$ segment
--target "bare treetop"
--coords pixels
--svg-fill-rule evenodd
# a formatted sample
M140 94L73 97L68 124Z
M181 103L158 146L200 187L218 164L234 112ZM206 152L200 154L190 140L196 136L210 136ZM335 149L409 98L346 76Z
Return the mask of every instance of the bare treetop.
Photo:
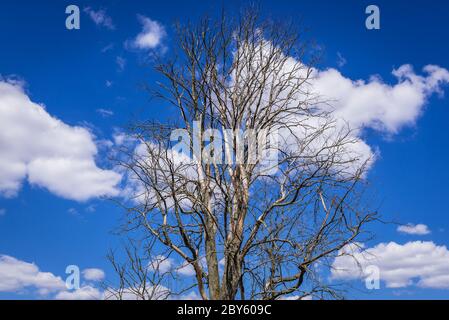
M376 215L362 207L360 193L369 159L362 156L348 126L340 119L333 117L331 101L324 101L314 87L312 61L305 62L307 45L291 27L263 20L253 11L248 11L237 21L230 21L223 15L219 20L203 19L197 25L178 26L178 54L173 60L159 63L155 68L162 76L155 94L178 110L176 124L163 124L145 121L134 124L131 133L134 143L124 148L119 162L126 169L131 200L123 204L127 209L130 229L135 228L158 245L151 245L150 257L173 256L181 263L191 265L193 278L186 286L193 284L202 299L268 299L336 296L336 292L320 279L318 268L326 268L328 261L347 245L359 240L364 224L374 219ZM143 255L130 257L132 261L144 259ZM129 284L120 289L128 290Z

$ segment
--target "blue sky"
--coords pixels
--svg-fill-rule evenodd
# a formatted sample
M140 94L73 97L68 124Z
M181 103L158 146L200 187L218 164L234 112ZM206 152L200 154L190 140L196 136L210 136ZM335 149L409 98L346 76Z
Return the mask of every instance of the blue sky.
M140 88L142 83L154 84L158 77L147 64L152 50L165 50L169 55L174 35L172 26L175 21L194 20L205 13L217 14L222 3L213 1L110 1L2 1L0 13L0 75L6 79L20 79L26 95L35 103L44 104L47 113L68 125L89 128L98 150L95 172L99 168L109 170L108 164L103 158L107 141L133 118L145 116L160 120L170 118L171 111L152 99ZM448 2L439 1L351 1L260 1L263 15L281 18L287 15L310 29L309 35L325 50L319 69L335 68L346 78L368 80L373 76L381 77L386 84L393 85L398 81L390 72L405 64L412 64L417 75L429 63L449 70L449 32L447 26ZM418 116L408 123L400 126L396 133L368 129L362 134L365 142L380 153L369 174L376 205L384 220L407 224L424 224L430 229L428 234L398 233L396 224L376 224L371 227L376 236L366 247L374 247L380 243L394 242L406 250L405 244L415 241L432 242L440 251L449 244L449 210L446 201L449 197L447 182L449 178L449 131L447 125L449 117L447 86L441 85L441 91L427 95ZM28 263L34 262L40 270L64 278L66 265L75 264L81 269L94 268L103 269L107 276L113 273L105 257L107 250L120 246L120 238L112 234L123 214L114 204L94 197L83 199L52 191L47 182L31 183L24 177L15 195L0 196L0 253ZM412 283L396 288L386 288L385 282L381 282L381 290L362 290L361 280L351 280L355 288L347 294L352 298L449 298L449 287L441 289L434 285L418 286L419 276L411 278ZM130 44L143 29L137 15L145 16L163 26L165 33L155 48L133 48ZM2 290L0 276L0 298L41 298L33 285ZM65 7L76 3L81 9L81 29L68 31L65 27ZM364 25L366 17L365 9L368 4L378 4L381 14L381 30L367 30ZM86 6L97 12L101 9L110 17L111 23L95 23L85 10ZM232 15L245 1L227 1L225 7ZM443 253L441 265L449 270L448 256Z

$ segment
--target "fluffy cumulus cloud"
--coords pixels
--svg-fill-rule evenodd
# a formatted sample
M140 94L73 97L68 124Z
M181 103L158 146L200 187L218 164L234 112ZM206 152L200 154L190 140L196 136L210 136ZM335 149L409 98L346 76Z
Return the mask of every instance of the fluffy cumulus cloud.
M84 286L78 289L71 291L62 291L56 294L55 299L58 300L99 300L103 299L103 292L96 288L89 285Z
M84 278L85 279L91 281L100 281L104 279L105 278L105 274L103 270L96 268L87 268L89 269L84 269L82 273Z
M50 272L42 272L35 263L29 263L7 255L0 255L0 292L17 293L32 292L36 293L38 297L68 300L90 300L103 298L103 292L89 283L83 284L80 288L73 290L68 290L64 281L61 277L57 276ZM104 272L100 269L89 268L83 271L84 280L98 281L104 278Z
M152 285L147 284L145 287L141 287L125 288L119 291L110 288L105 290L103 297L104 300L169 300L172 296L172 292L166 287L162 285Z
M301 84L303 88L302 92L289 96L290 90L287 86L284 92L280 91L278 100L288 97L292 106L296 106L298 102L311 101L313 105L317 107L316 117L301 117L301 115L290 115L282 114L284 123L291 120L291 127L286 130L286 134L280 132L281 140L287 142L287 146L298 149L298 141L289 141L289 136L295 136L300 137L299 141L305 141L307 146L304 151L313 155L331 140L339 138L350 130L345 149L342 153L346 158L340 159L342 163L350 163L355 168L345 168L346 171L351 171L363 164L367 164L368 169L377 158L377 151L366 142L364 135L366 129L374 130L385 136L393 136L406 126L413 126L422 114L430 97L434 94L443 94L443 87L449 83L449 71L436 65L426 65L421 72L416 72L411 65L405 64L393 70L392 74L395 80L391 83L384 82L379 76L369 76L367 80L349 78L334 68L324 69L313 69L308 82ZM306 68L302 63L293 57L285 57L285 63L277 64L269 76L264 89L266 97L261 101L270 101L270 88L278 86L287 77L303 79L307 77ZM261 40L259 48L249 48L255 52L252 62L256 69L261 65L267 65L273 49L271 42ZM235 82L233 77L230 84L241 91L246 85L246 81ZM324 125L329 118L333 119L332 125L323 130ZM299 122L303 123L295 129L293 124ZM316 136L313 141L306 141L310 136ZM241 51L246 50L246 46L242 44ZM245 52L238 55L245 58ZM245 73L239 77L245 80ZM249 71L248 77L255 76ZM283 53L279 54L283 59ZM305 97L303 92L308 93ZM326 118L320 116L325 114ZM259 55L258 50L262 51Z
M29 289L35 290L41 295L45 295L52 292L60 291L65 289L65 283L61 278L54 275L52 273L40 271L37 265L19 260L13 257L6 255L0 255L0 292L20 292Z
M391 72L397 80L396 84L389 85L374 75L369 81L359 80L352 80L343 76L338 70L330 69L315 72L316 80L313 84L318 93L322 95L323 99L328 100L334 109L335 116L345 120L354 128L371 128L389 134L395 134L405 126L414 124L423 111L428 98L434 93L442 93L442 85L449 83L449 71L438 66L428 65L424 67L422 75L416 74L411 65L403 65Z
M142 31L136 37L133 42L133 46L139 49L154 49L162 46L162 41L166 34L165 27L158 22L147 17L140 15L139 14L138 18L143 27Z
M97 26L101 26L106 28L110 30L114 30L115 29L115 25L114 25L111 17L107 15L106 11L102 9L98 10L94 10L90 7L86 7L85 9L84 7L84 12L88 14L91 19Z
M340 256L335 259L332 265L331 278L344 280L363 279L365 275L370 274L371 266L376 266L380 272L380 277L385 283L386 287L393 288L401 288L413 285L428 288L432 288L449 289L449 251L446 246L439 246L430 241L416 241L412 242L408 242L402 245L394 242L386 243L381 243L371 248L363 248L363 246L353 245L348 246L340 252Z
M193 276L195 275L195 271L193 266L191 264L187 263L183 263L177 268L176 272L181 275L184 276Z
M337 130L346 126L350 128L353 141L346 152L351 158L359 158L355 165L368 161L369 168L377 158L377 151L367 144L364 138L364 129L371 129L388 136L393 136L406 126L413 126L422 114L428 100L432 94L443 95L443 87L449 83L449 71L438 66L428 65L423 68L423 73L419 74L414 71L411 65L403 65L391 72L396 79L396 83L390 84L383 81L378 77L372 75L369 80L353 80L345 76L337 70L332 68L324 70L314 70L310 88L324 103L320 105L322 109L331 113L333 118L337 120Z
M195 185L192 181L197 181L199 177L194 161L189 155L173 147L166 152L160 153L168 147L164 144L159 144L151 142L140 143L125 135L119 133L113 136L115 145L127 145L135 148L133 156L135 161L140 164L154 168L163 168L160 170L153 170L138 177L132 172L123 172L125 186L120 195L137 203L157 203L162 196L167 207L170 211L175 205L175 200L170 191L170 179L167 179L166 171L173 165L173 168L183 180L184 187L192 194L196 194ZM188 196L177 197L178 202L185 209L192 208L193 202ZM144 187L140 179L142 177L151 181L151 187ZM153 156L149 157L149 154L157 155L162 154L166 156ZM153 184L153 180L158 182Z
M413 225L415 224L408 224L406 225L402 225L397 227L397 231L401 233L409 234L414 235L423 235L430 234L431 232L428 227L427 225L421 224Z
M152 258L148 265L148 270L152 272L158 272L162 274L170 272L175 272L182 276L192 276L196 274L192 265L186 262L177 265L174 259L167 257L163 255L159 255Z
M0 143L0 195L10 197L17 195L23 182L26 180L33 185L42 187L61 197L79 201L84 201L94 197L105 196L113 196L118 194L117 185L122 177L112 170L105 170L98 167L94 161L98 151L92 134L85 128L77 126L70 126L52 116L46 111L44 106L31 101L20 84L15 82L0 80Z
M148 264L148 270L154 272L158 272L162 274L169 272L170 272L173 266L173 259L162 255L158 255L158 256L153 257L149 263Z
M104 299L111 300L118 299L117 290L113 289L106 289L103 291L95 282L105 279L105 274L103 270L96 268L87 268L82 271L81 282L81 286L77 289L67 289L64 279L49 272L44 272L34 263L29 263L7 255L0 255L0 292L12 293L17 294L26 293L31 294L38 298L62 300L100 300ZM169 289L162 285L153 286L147 285L144 290L141 288L129 288L123 290L121 299L128 300L137 300L142 299L141 295L136 293L145 292L145 299L151 299L155 300L177 298L175 299L195 300L200 298L196 292L192 291L189 293L180 296L172 293ZM162 256L158 256L153 259L154 266L149 265L149 268L156 268L155 264L158 264L161 272L168 272L172 270L173 266L173 260Z
M93 283L104 278L104 271L100 269L92 268L82 270L82 285L79 289L68 290L64 280L60 277L48 272L42 272L35 263L29 263L7 255L0 255L0 292L15 293L15 294L26 293L35 293L37 298L64 300L115 300L119 298L117 289L106 288L104 291ZM141 300L143 291L146 299L158 300L167 299L194 300L202 299L196 291L191 291L180 295L172 292L166 287L162 285L147 285L145 289L136 287L130 288L126 288L120 292L123 300ZM163 271L167 272L173 268L174 260L161 256L153 258L154 262L159 264ZM178 272L185 276L192 275L190 269L184 264L174 268Z

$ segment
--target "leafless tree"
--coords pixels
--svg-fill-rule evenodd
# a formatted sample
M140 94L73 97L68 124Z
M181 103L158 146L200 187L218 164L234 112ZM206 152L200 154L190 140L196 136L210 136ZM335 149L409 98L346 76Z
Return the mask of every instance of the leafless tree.
M324 101L313 87L313 62L310 58L307 44L293 26L261 19L255 10L247 10L238 19L230 20L224 14L218 19L203 18L198 24L178 25L177 51L175 56L157 64L156 69L161 74L161 81L152 93L166 102L177 111L172 123L161 124L149 121L134 123L129 133L130 144L122 144L119 161L127 175L129 198L123 205L127 213L127 230L138 230L139 234L157 243L152 249L152 256L160 256L163 250L193 269L195 287L202 299L281 299L287 297L303 298L312 296L321 298L338 297L337 292L322 280L322 272L343 247L355 241L362 241L364 225L376 218L376 213L364 209L361 194L369 161L353 150L357 141L342 120L333 118L331 101ZM182 128L188 133L187 147L190 157L173 149L180 141L173 138L173 130ZM249 162L252 148L266 149L277 154L276 161L267 162L260 158ZM239 133L248 129L277 135L276 143L270 139L252 141ZM233 130L230 144L215 145L216 136L210 137L208 129L216 129L224 135L225 129ZM244 161L223 161L226 152L242 155ZM124 286L140 288L141 278L135 278ZM199 156L192 157L196 137L199 142ZM123 270L117 269L123 282L126 277ZM193 129L196 122L199 132Z
M170 267L171 263L170 253L154 256L150 255L154 252L155 238L150 241L137 241L128 239L125 249L125 262L121 262L117 261L116 254L111 251L107 256L114 270L118 277L118 283L104 282L102 285L104 293L104 299L109 300L164 300L181 296L187 291L191 289L192 285L188 286L183 286L178 292L173 286L169 286L171 281L176 281L177 279Z

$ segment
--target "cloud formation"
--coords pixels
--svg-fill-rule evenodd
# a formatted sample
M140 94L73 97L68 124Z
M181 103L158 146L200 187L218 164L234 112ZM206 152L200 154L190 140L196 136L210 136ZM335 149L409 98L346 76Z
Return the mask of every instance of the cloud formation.
M411 234L412 235L423 235L430 234L431 232L428 227L427 225L421 224L414 225L412 224L408 224L406 225L402 225L397 227L397 231L401 233Z
M340 256L335 259L332 265L331 278L347 280L363 279L366 275L367 267L373 265L379 267L381 280L383 280L388 288L401 288L413 285L420 287L429 288L449 289L449 251L446 246L439 246L430 241L416 241L412 242L408 242L402 245L394 242L385 243L381 243L371 248L365 248L351 244L340 251Z
M99 300L103 299L103 292L102 292L98 289L89 285L87 285L72 291L62 291L57 294L56 293L55 299L58 300Z
M289 141L290 130L295 130L294 135L304 140L315 131L317 136L313 141L306 141L308 154L314 154L325 145L327 141L332 141L342 135L348 133L344 150L340 154L345 158L340 162L349 164L343 171L351 172L362 165L367 163L367 169L372 166L377 157L377 151L368 144L364 136L366 129L374 130L383 135L390 136L397 134L405 127L414 125L422 114L430 97L434 94L443 95L443 87L449 83L449 71L444 68L434 65L426 65L422 70L422 74L416 73L411 65L405 64L391 71L395 80L391 83L384 82L379 76L373 75L369 76L368 80L358 79L353 80L334 68L329 68L323 70L312 68L310 77L307 73L308 67L294 57L285 57L285 62L274 65L270 65L270 57L273 50L273 44L262 39L256 48L250 45L248 50L253 50L250 63L254 64L254 70L263 66L270 66L271 70L267 78L259 81L265 84L263 101L270 101L271 87L280 87L285 78L300 79L310 79L306 83L301 83L302 91L289 96L291 90L288 86L278 92L279 105L288 100L291 107L295 107L299 102L308 101L316 108L315 117L304 117L300 115L282 115L284 122L289 121L292 129L288 128L285 133L280 132L281 140L294 149L298 149L298 141ZM237 84L233 77L230 82L230 86L237 86L237 90L243 90L247 83L241 80ZM325 120L323 114L334 121L332 125L323 130ZM247 46L243 43L239 50L243 51L239 56L245 57ZM247 78L254 76L253 72L248 72ZM280 57L284 59L284 53L280 52ZM298 122L303 123L293 129Z
M116 186L122 177L112 170L103 170L96 165L95 158L98 152L93 135L85 128L77 126L70 126L52 116L46 111L44 106L31 101L25 92L21 84L0 80L0 145L0 196L15 197L26 179L32 185L45 188L56 195L68 199L83 201L96 197L117 195L119 191Z
M167 257L163 255L160 255L153 257L149 263L148 264L148 270L152 272L158 272L161 274L163 274L171 271L173 264L173 259Z
M335 116L348 122L352 128L358 129L369 128L388 134L396 134L401 129L406 126L414 125L424 109L429 97L435 93L442 94L442 86L449 83L449 71L438 66L428 65L423 68L423 75L416 74L411 65L406 64L392 71L393 76L397 79L397 83L391 85L384 82L377 77L371 76L370 80L352 80L344 76L334 68L315 72L316 79L312 84L314 89L325 100L330 101Z
M182 276L191 276L195 275L195 271L192 265L186 262L177 265L173 258L169 258L163 255L159 255L152 258L148 265L148 270L151 272L158 272L162 274L170 272L175 272Z
M345 65L346 65L347 61L345 57L339 52L337 52L337 66L341 68Z
M355 163L355 167L368 160L368 170L378 157L377 152L364 140L364 130L370 129L387 136L393 136L399 133L401 129L415 125L417 121L422 114L431 95L436 93L442 96L444 85L449 84L449 71L438 66L428 65L424 67L422 75L415 73L412 66L406 64L392 71L397 83L389 84L375 76L371 76L368 81L362 80L353 80L343 75L337 70L332 68L324 70L314 70L311 88L321 101L327 102L321 104L320 108L325 111L330 112L337 121L336 131L346 126L350 129L353 142L345 152L349 155L360 160Z
M115 30L115 25L114 25L111 17L107 15L106 11L102 9L101 9L97 11L94 10L90 7L86 7L85 9L84 7L84 12L88 14L91 19L97 26L101 26L106 28L110 30Z
M154 49L161 46L163 38L166 36L166 32L164 26L158 22L147 17L140 15L139 14L138 19L143 27L142 31L137 35L133 42L133 46L139 49Z
M75 290L68 290L64 281L61 277L57 276L50 272L42 272L35 263L29 263L7 255L0 255L0 292L21 293L27 291L36 292L39 297L69 300L90 300L103 298L103 293L98 289L88 283ZM83 271L84 280L98 281L104 279L104 273L102 269L90 268Z
M196 274L194 268L190 263L185 262L181 264L176 270L177 273L183 276L193 276Z
M100 281L104 279L105 278L105 274L103 270L96 268L87 268L89 269L84 269L82 272L84 279L91 281Z
M28 263L6 255L0 255L0 292L19 292L28 289L33 289L37 290L38 294L43 295L61 290L65 290L65 282L60 278L48 272L41 272L38 267L33 263Z
M104 118L109 117L114 115L114 112L112 110L101 108L97 109L96 108L96 112L102 116Z

